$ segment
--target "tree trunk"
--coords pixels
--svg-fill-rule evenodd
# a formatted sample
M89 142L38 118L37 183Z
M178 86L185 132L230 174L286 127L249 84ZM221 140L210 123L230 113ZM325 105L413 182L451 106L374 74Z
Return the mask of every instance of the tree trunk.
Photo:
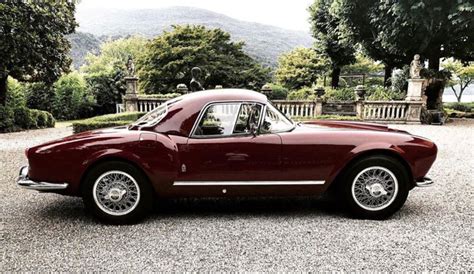
M429 69L433 70L434 72L438 72L440 67L440 55L439 51L438 51L429 56Z
M386 64L384 67L384 85L385 87L389 87L391 84L391 77L393 69L393 66Z
M8 75L4 75L0 74L0 106L5 106L6 104L7 86L7 81Z
M339 86L339 79L341 71L341 68L337 67L335 68L333 68L331 75L331 84L332 88L338 88Z

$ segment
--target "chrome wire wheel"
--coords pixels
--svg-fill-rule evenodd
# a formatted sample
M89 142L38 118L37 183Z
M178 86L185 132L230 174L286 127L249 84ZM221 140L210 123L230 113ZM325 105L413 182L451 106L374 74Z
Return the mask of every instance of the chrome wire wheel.
M130 175L122 171L109 171L98 177L93 186L93 197L96 204L102 211L110 215L117 216L121 216L126 215L134 210L140 202L140 188L135 179Z
M387 168L379 166L374 166L362 170L354 179L351 190L354 201L363 209L371 211L379 211L391 205L396 198L398 191L398 181L395 175Z

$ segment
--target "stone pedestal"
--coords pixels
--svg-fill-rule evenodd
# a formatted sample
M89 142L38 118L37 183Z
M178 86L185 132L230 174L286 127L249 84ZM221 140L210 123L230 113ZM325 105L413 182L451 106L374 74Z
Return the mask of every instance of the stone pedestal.
M317 98L315 101L315 103L314 116L318 116L322 115L322 106L323 102L321 98Z
M125 77L126 85L126 94L123 96L124 108L126 112L134 112L138 111L138 97L137 86L138 78L136 77Z
M412 101L408 103L407 115L406 122L408 124L421 124L421 119L423 103L422 101Z
M360 99L356 101L356 114L358 118L363 119L364 119L364 113L363 115L364 107L364 100L362 99Z
M414 78L416 79L409 79L408 82L408 89L406 99L408 101L422 101L423 97L423 87L424 79L418 79Z

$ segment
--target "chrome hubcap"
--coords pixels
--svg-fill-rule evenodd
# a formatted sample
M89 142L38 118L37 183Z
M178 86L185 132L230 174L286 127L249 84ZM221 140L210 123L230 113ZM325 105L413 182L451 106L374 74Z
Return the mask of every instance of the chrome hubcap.
M110 171L101 175L96 181L93 188L93 195L95 203L101 210L110 215L119 216L126 215L135 209L139 202L140 198L140 189L135 179L130 175L121 171Z
M367 210L373 211L382 210L392 204L396 197L398 192L398 182L396 177L389 169L378 166L370 167L363 170L356 176L352 184L352 195L356 203L361 207Z

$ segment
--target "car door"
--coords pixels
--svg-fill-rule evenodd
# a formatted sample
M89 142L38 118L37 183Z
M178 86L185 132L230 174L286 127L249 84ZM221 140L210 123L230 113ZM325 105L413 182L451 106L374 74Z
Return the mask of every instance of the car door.
M264 106L260 104L251 102L218 102L207 105L200 115L181 157L182 164L177 184L184 184L197 183L205 185L224 181L244 185L254 181L272 181L278 179L281 163L281 138L276 134L255 134L260 122Z

